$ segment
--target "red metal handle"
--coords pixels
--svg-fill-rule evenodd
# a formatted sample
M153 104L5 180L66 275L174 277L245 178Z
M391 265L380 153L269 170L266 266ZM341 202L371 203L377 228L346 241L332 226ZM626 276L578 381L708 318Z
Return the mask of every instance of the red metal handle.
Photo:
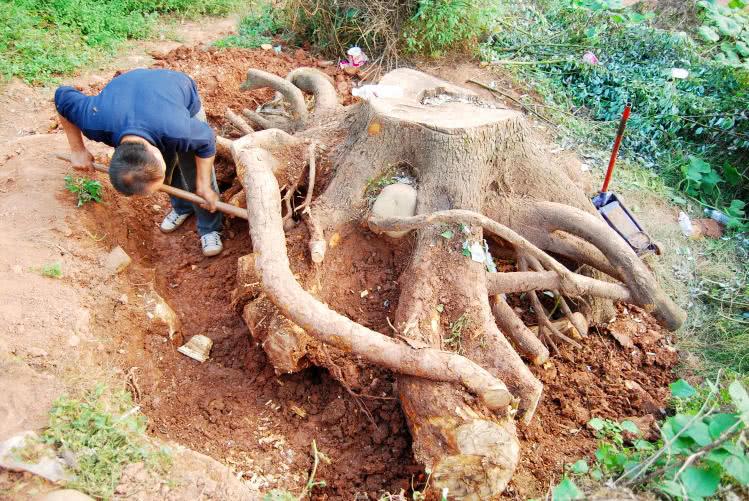
M605 193L607 191L612 175L619 149L624 133L627 121L630 115L631 107L631 103L628 102L626 105L622 115L613 148L604 182L600 192Z

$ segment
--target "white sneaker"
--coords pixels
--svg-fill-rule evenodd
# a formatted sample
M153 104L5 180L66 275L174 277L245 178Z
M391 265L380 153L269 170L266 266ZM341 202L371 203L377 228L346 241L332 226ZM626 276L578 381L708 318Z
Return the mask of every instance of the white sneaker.
M215 256L221 253L223 249L223 247L220 235L218 232L214 231L204 235L200 237L201 242L202 250L203 255L208 257Z
M166 216L162 222L160 226L160 230L165 233L170 233L174 231L186 221L193 213L189 213L180 215L174 210L171 210Z

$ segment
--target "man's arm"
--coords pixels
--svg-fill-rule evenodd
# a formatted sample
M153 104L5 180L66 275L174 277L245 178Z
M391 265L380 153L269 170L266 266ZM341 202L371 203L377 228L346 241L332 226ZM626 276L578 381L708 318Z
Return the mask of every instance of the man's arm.
M93 170L94 156L86 149L81 131L78 126L67 120L65 117L58 113L59 120L63 127L71 150L71 163L73 168L81 170Z
M206 200L207 204L202 204L203 207L213 213L216 209L216 204L219 199L219 195L213 190L212 183L212 175L215 155L207 158L202 158L196 155L196 194Z

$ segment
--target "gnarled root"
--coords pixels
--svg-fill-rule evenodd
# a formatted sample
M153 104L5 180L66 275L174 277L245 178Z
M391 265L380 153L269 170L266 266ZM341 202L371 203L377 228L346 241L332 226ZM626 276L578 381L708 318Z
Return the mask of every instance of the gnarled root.
M313 116L318 118L336 111L339 106L337 94L333 85L328 76L316 69L312 68L297 68L289 73L286 78L290 82L303 91L314 95L315 101Z
M471 92L412 70L400 69L386 75L380 83L400 85L405 91L400 98L373 98L359 105L340 109L328 79L312 69L292 72L288 81L252 69L248 74L249 87L273 86L293 108L295 137L273 128L246 136L232 143L232 151L246 196L254 254L239 266L256 271L256 278L242 278L235 292L235 304L279 371L298 370L310 363L325 366L345 384L356 375L338 369L340 360L381 366L397 373L399 396L412 433L415 457L432 471L434 485L461 499L487 499L502 493L519 460L513 409L528 423L541 397L542 385L521 358L542 365L559 339L577 346L587 333L588 323L578 309L587 313L593 300L633 302L649 309L672 328L680 324L680 312L657 287L654 278L629 248L598 218L586 194L547 157L520 113L481 104ZM322 263L327 246L334 247L338 228L363 218L377 186L390 182L394 165L416 189L416 216L387 219L367 218L368 227L375 233L416 231L411 261L400 277L400 294L390 337L364 327L331 310L302 288L291 272L285 246L279 185L290 191L301 185L306 158L310 163L307 199L298 209L309 231L312 263ZM319 197L313 200L315 156L311 138L333 147L334 175ZM519 272L487 273L492 264L473 249L484 244L484 237L500 241L503 258L515 261ZM526 293L538 317L538 327L527 327L501 294ZM537 291L552 291L563 320L552 320L537 295ZM567 267L549 252L595 268L592 277ZM294 270L307 280L327 269L296 261ZM300 88L315 95L316 109L309 118ZM323 137L347 137L341 144L326 144ZM601 281L600 271L621 282ZM471 246L472 258L466 258L464 244ZM309 290L316 295L321 284L315 282Z
M291 82L276 75L263 71L255 69L250 69L247 73L246 81L242 84L241 88L247 90L269 87L274 89L282 94L286 102L289 104L291 116L294 123L294 128L301 127L306 121L308 116L308 112L302 91Z
M677 330L685 320L686 315L658 286L653 274L625 241L618 237L603 220L595 216L562 204L550 202L538 202L527 206L523 219L527 221L532 220L537 227L542 227L548 232L561 231L583 239L602 251L607 260L628 288L632 297L632 302L651 312L660 323L670 330Z
M243 115L253 123L257 129L261 130L270 129L280 129L284 131L289 132L291 128L290 123L287 119L269 116L265 116L260 113L252 111L246 108L242 110Z
M541 365L548 359L549 355L548 350L538 338L521 320L507 303L505 299L502 295L494 295L492 298L492 309L498 325L510 338L517 350L534 365Z

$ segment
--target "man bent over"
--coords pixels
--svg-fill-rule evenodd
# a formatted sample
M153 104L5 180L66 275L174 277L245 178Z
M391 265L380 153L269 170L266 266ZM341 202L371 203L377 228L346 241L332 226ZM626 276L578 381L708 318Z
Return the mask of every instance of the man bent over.
M213 166L216 149L214 132L207 123L195 82L184 73L162 69L137 69L115 77L97 96L87 96L71 87L59 87L55 93L55 104L71 149L71 159L74 169L89 169L93 168L93 157L83 143L82 135L115 148L109 167L109 176L114 187L125 196L151 194L158 190L163 183L195 193L207 201L203 207L171 196L172 209L160 225L161 231L168 233L177 229L190 215L195 214L203 255L215 256L223 250L221 238L222 216L216 209L218 190Z

